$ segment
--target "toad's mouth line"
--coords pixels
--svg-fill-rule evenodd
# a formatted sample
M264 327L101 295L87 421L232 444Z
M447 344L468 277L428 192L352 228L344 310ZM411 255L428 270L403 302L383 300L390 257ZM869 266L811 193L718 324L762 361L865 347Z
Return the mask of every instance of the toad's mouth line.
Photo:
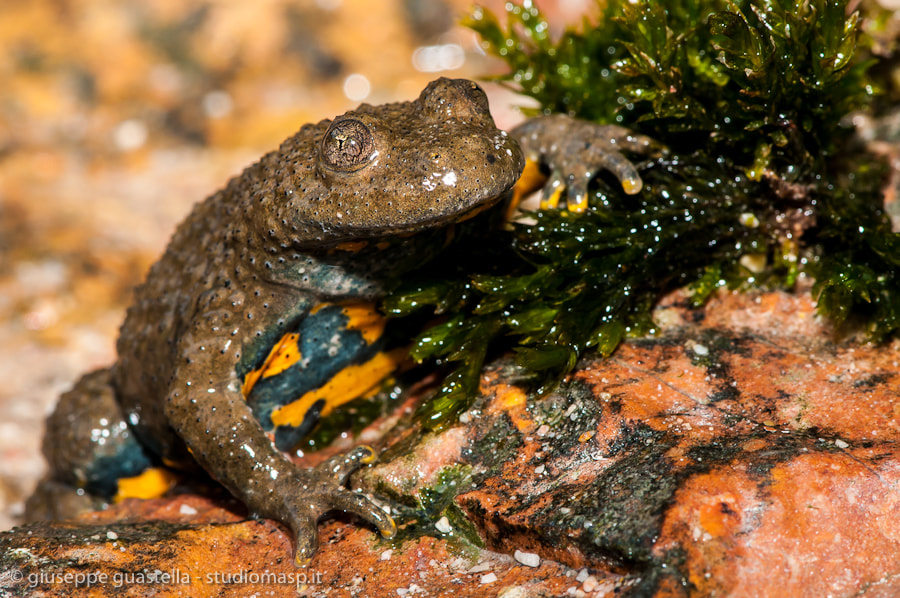
M349 243L387 241L393 238L406 238L414 236L418 233L449 226L466 221L510 198L514 188L510 187L502 192L477 202L455 214L431 218L425 217L412 221L400 226L392 226L390 230L377 226L351 228L345 227L346 237L327 244L332 245L337 245Z

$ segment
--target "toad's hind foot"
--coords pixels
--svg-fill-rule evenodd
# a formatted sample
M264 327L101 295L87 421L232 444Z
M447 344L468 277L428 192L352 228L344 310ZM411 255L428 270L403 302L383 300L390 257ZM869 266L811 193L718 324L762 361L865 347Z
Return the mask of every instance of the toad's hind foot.
M343 486L350 474L364 464L370 463L376 459L372 448L363 446L355 449L347 454L334 457L311 469L299 470L284 489L285 505L289 512L283 520L292 528L296 541L295 562L297 566L306 566L318 547L317 521L326 511L337 510L352 513L375 525L383 537L390 538L396 534L396 526L392 518L373 502L361 494L349 490Z
M372 463L377 459L374 450L368 446L360 446L345 454L340 454L325 461L314 468L323 474L332 476L336 483L340 485L345 484L350 474L364 464L368 464Z

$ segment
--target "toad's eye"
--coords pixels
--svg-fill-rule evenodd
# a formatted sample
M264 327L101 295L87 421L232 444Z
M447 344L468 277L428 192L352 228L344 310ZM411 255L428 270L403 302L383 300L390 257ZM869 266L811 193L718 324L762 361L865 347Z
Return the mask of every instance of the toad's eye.
M358 120L348 118L333 122L322 139L321 150L323 159L328 167L340 172L353 172L362 168L371 158L375 152L374 138L368 127Z

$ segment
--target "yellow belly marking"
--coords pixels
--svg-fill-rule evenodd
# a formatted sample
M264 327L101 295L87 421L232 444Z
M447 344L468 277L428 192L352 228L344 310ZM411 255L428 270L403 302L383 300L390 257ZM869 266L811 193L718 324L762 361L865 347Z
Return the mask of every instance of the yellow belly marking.
M396 370L406 357L408 352L405 347L384 353L379 353L365 363L346 367L320 388L306 393L298 399L272 412L272 422L277 426L283 425L300 426L309 410L319 400L325 400L325 406L321 412L323 418L339 406L357 398L363 397L377 389L382 380Z

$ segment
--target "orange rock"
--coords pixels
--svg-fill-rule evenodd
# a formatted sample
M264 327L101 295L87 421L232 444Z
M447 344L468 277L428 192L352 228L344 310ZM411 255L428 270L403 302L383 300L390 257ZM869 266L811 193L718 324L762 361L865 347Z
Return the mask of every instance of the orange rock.
M379 540L371 530L337 518L322 525L322 545L306 571L322 575L299 594L315 596L341 590L367 596L438 595L451 584L458 596L497 594L514 587L551 594L690 596L694 595L764 596L887 595L900 590L900 453L895 412L897 343L884 348L834 341L822 325L780 326L777 319L806 313L809 297L778 293L720 294L701 312L685 312L679 293L665 299L658 312L667 323L659 337L629 341L609 359L587 358L559 390L542 399L510 384L503 373L513 371L507 358L487 368L480 397L461 424L437 434L423 434L403 416L372 423L362 436L387 449L381 463L356 475L356 483L392 496L402 535L393 544ZM104 572L174 571L194 579L210 572L291 572L289 538L278 524L245 520L241 505L215 492L207 498L192 494L147 501L128 500L113 509L66 524L32 526L0 535L0 569L32 576L56 562L59 571ZM224 583L191 586L196 595L241 595L264 587ZM517 550L539 555L540 567L526 567L511 558ZM45 582L30 589L60 596L72 591ZM265 584L271 595L293 595L296 585ZM26 587L0 578L0 588L25 592Z

